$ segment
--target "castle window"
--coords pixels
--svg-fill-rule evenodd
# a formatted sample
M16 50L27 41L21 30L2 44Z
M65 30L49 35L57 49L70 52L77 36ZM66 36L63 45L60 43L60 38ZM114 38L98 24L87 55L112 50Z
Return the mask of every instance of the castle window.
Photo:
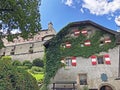
M97 57L98 63L99 64L104 64L104 60L103 56L99 56Z
M108 35L104 35L104 42L106 43L110 43L111 41L110 36Z
M72 56L74 57L69 57L65 58L64 62L66 65L67 66L76 66L76 57Z
M100 46L104 45L104 37L101 37L100 40Z
M78 30L74 30L74 36L79 36L80 35L80 31Z
M14 53L14 49L12 49L10 53L12 55L14 55L15 51Z
M72 62L71 58L66 58L65 63L67 66L71 66Z
M84 74L79 74L80 85L87 85L87 74L86 74L82 73Z
M91 57L92 61L92 65L101 64L105 64L110 65L111 63L110 56L107 54L99 56L92 55Z
M71 43L70 42L66 42L66 48L71 48Z
M92 30L88 29L90 30L87 30L88 35L91 35L92 34Z
M91 46L91 41L90 40L86 40L85 42L84 40L84 45L87 46Z
M2 56L5 56L5 52L3 52Z
M88 34L87 30L82 30L81 33L86 36Z
M30 47L29 52L29 53L33 53L33 47Z

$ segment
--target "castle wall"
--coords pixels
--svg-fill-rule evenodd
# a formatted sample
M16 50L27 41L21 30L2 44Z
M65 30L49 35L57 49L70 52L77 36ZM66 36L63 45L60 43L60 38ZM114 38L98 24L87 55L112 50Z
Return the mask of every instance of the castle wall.
M49 90L53 90L51 88L53 87L52 83L54 83L58 81L63 81L61 82L66 81L64 82L69 81L67 82L71 81L75 81L77 82L76 86L77 88L81 88L85 85L80 85L80 80L79 78L80 74L86 74L87 76L87 83L86 87L87 86L91 89L97 89L99 90L102 85L111 85L112 88L113 86L113 90L120 90L120 84L119 86L120 80L115 80L118 76L118 69L119 65L118 67L119 61L119 47L115 47L114 49L110 49L109 52L101 52L99 55L109 54L111 62L111 64L110 65L102 64L92 65L91 58L87 58L77 57L76 60L77 65L75 66L66 66L64 69L64 67L60 69L59 69L54 78L51 79L51 84L49 86ZM106 74L108 79L106 80L108 81L102 81L101 76L102 74ZM56 84L56 87L70 87L67 83L66 85L64 84ZM77 90L82 90L80 89L79 89Z
M1 49L0 50L0 56L4 56L7 55L11 56L13 60L21 60L19 61L29 60L31 61L37 58L39 58L43 59L44 55L44 48L43 44L48 40L51 39L55 34L56 36L56 33L53 27L52 23L49 23L48 25L48 29L44 30L42 30L36 34L33 38L29 38L28 40L24 40L22 37L18 36L18 37L13 39L13 42L8 42L6 38L8 37L6 37L2 39L4 43L4 45L5 47Z
M0 51L0 56L4 55L3 54L4 52L6 56L7 54L9 56L10 55L11 56L13 60L21 60L19 61L30 60L31 61L35 59L35 58L39 58L43 59L44 55L44 48L43 43L46 41L40 41L38 42L30 43L15 45L5 47L7 48L2 48ZM33 52L31 53L29 52L31 45L32 47ZM14 54L11 54L13 48L14 52Z

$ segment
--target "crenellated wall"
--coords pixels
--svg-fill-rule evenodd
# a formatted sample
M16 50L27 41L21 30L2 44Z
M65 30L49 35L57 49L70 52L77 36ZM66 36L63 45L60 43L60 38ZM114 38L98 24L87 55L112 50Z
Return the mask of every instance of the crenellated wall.
M21 60L19 61L29 60L31 61L36 58L41 58L41 60L44 56L44 48L43 44L48 40L52 38L52 37L56 35L56 33L53 27L53 24L51 23L48 24L48 29L44 30L42 30L32 38L27 40L25 40L21 37L19 35L17 39L16 37L13 41L14 42L8 42L6 38L6 37L2 39L4 43L4 45L5 47L0 50L0 56L9 55L11 56L13 60Z

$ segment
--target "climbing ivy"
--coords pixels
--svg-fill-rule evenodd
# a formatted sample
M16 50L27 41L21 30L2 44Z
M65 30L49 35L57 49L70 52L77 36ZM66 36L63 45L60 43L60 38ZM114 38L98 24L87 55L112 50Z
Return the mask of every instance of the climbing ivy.
M81 47L80 44L85 42L84 41L88 38L87 37L81 34L77 37L73 38L75 37L66 37L70 32L70 27L72 23L68 25L61 30L56 36L57 37L52 38L49 42L49 44L45 50L46 54L45 67L45 79L44 81L45 85L49 84L51 78L55 76L56 73L61 66L61 62L60 62L62 57L72 56L83 57L87 58L94 54L97 54L103 51L107 52L110 48L114 48L116 46L115 42L115 38L114 35L110 35L111 41L111 43L103 44L105 45L100 46L100 41L99 41L102 35L106 34L106 32L101 30L97 30L89 39L91 42L91 46L87 46ZM67 48L61 47L61 44L67 42L65 41L69 41L71 44L71 48ZM79 30L81 30L85 27L79 27L78 26Z

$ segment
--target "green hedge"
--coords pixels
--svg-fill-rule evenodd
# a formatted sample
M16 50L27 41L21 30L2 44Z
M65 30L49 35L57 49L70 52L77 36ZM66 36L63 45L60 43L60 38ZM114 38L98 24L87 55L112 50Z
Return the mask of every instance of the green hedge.
M7 61L9 60L6 59L1 59L0 62L0 90L39 90L37 83L38 82L34 79L36 78L31 77L33 76L29 74L29 73L22 69L20 69L14 66L12 66L12 61L11 63Z

